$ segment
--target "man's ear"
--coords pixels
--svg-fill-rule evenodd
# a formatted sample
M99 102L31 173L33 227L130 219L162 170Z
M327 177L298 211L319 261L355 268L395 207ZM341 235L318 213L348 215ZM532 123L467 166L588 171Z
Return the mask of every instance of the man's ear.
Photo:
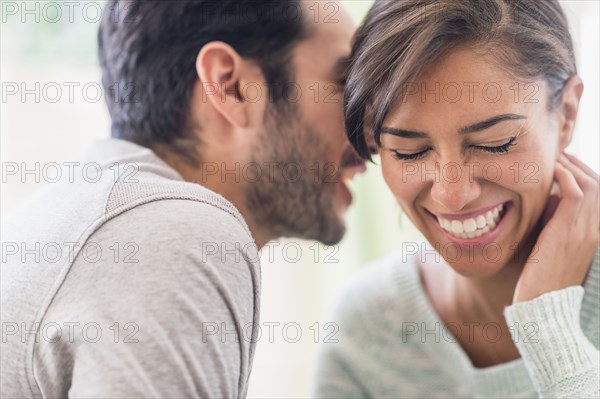
M239 54L228 44L216 41L206 44L199 53L196 60L196 70L202 86L203 100L211 104L224 119L234 126L241 127L247 127L249 120L245 103L240 91L240 75L243 62Z
M576 121L579 107L579 103L583 92L584 86L580 77L576 75L568 80L563 91L563 98L561 107L559 111L562 114L560 119L561 123L559 132L560 136L559 141L560 150L562 151L570 144Z

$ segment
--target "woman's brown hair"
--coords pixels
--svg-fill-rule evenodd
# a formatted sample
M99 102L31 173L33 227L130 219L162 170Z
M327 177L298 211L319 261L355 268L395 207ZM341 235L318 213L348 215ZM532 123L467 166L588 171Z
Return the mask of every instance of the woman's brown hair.
M406 97L408 87L417 80L425 68L432 65L452 48L463 44L487 51L495 56L516 75L528 79L542 79L546 81L550 92L548 107L552 110L560 104L563 89L567 81L577 73L572 41L565 15L557 0L377 0L357 33L353 47L352 61L349 71L344 102L346 131L353 146L363 158L371 159L371 154L364 134L373 134L376 142L380 146L379 131L387 114L393 106Z

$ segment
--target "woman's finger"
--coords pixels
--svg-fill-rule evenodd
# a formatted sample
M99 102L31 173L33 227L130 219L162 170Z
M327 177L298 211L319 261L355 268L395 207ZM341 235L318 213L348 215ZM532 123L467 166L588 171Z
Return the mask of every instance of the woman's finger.
M555 177L559 187L561 195L562 201L581 202L584 197L583 191L578 184L576 179L573 173L559 160L556 165L555 170Z
M566 157L561 157L560 161L574 176L579 186L583 192L584 197L582 201L581 210L586 216L585 224L592 224L592 229L594 230L598 229L600 214L599 201L600 203L600 183L595 179L586 174L582 169Z
M576 157L574 155L563 152L567 159L582 170L585 173L589 176L598 181L600 180L600 176L596 173L587 165Z
M559 162L565 166L573 175L576 179L577 183L584 193L596 194L592 191L598 191L599 184L597 180L593 178L589 175L584 172L581 167L574 163L567 157L564 154L559 157Z
M552 217L548 222L550 224L556 224L562 228L568 227L574 227L579 218L580 213L582 210L584 196L582 191L579 187L573 174L563 165L558 161L555 168L555 178L559 186L561 199Z

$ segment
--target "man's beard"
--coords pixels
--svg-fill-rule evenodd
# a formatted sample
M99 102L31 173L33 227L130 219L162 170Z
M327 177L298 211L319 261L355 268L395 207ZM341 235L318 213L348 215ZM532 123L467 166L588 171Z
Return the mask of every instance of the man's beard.
M317 240L327 245L332 245L341 241L345 232L344 223L334 211L333 207L337 183L340 177L340 164L327 165L326 159L330 149L324 146L318 134L303 124L295 111L286 112L273 110L266 115L265 129L252 152L252 161L261 166L262 176L257 181L248 182L247 199L246 203L256 223L268 227L273 237L293 237Z

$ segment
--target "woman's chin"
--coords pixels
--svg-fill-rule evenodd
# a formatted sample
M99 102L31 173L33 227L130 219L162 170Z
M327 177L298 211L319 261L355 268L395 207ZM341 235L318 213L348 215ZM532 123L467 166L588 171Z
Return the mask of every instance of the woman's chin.
M444 258L448 265L457 273L468 278L485 278L490 277L498 273L506 264L506 262L499 260L496 262L491 262L480 255L481 256L473 256L472 260L466 259L461 259L457 260Z
M435 260L440 260L450 266L456 272L464 277L473 278L482 278L489 277L497 273L505 267L510 261L511 253L508 249L510 245L500 242L493 242L486 245L480 245L475 242L464 242L460 245L453 241L449 240L445 237L441 237L437 234L431 234L435 237L426 237L431 251L435 250L439 255ZM425 256L430 264L435 258Z

